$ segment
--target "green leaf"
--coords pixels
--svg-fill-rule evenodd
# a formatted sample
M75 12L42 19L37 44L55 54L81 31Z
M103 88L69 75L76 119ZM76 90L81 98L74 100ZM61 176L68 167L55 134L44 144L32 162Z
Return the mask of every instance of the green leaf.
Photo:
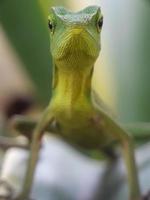
M39 100L44 104L46 104L51 94L51 62L49 50L49 37L48 30L45 18L42 10L38 1L32 0L33 1L25 0L15 0L11 1L7 0L0 0L0 20L6 32L8 37L12 43L18 53L20 58L24 63L27 70L36 87L38 100Z

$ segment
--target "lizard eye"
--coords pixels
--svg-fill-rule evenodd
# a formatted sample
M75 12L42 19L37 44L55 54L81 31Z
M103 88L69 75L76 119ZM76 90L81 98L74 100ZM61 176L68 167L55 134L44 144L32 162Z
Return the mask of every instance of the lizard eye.
M103 25L103 17L102 17L98 20L97 25L99 31L100 31Z
M51 20L48 20L48 26L51 32L53 32L54 28L54 26Z

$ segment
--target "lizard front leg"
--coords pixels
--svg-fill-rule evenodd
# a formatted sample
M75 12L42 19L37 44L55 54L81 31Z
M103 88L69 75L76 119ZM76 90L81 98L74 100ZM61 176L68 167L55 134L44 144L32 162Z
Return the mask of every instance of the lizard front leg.
M48 126L53 120L53 117L50 112L49 108L47 108L43 115L41 119L35 128L35 129L32 136L31 146L30 153L30 157L28 163L27 170L24 183L22 194L18 197L17 196L16 200L25 200L29 199L30 191L32 186L34 174L35 171L38 158L40 146L41 138Z
M126 136L124 133L122 140L120 141L122 148L124 158L127 169L128 180L129 184L130 192L130 200L139 200L141 199L140 192L139 182L138 177L138 173L135 160L134 151L134 146L131 137L126 134Z
M127 168L127 172L130 192L130 200L141 200L140 188L139 186L138 175L135 161L133 144L131 138L128 134L121 126L105 113L102 111L100 110L99 109L97 115L98 115L98 119L100 119L101 120L96 120L96 123L100 126L102 126L103 130L110 133L114 138L114 139L120 143L122 148L125 162Z

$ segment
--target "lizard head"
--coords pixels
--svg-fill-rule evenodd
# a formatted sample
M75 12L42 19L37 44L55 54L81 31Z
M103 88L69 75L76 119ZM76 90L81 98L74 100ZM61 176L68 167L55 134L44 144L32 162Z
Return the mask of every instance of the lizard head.
M90 6L78 12L73 12L69 11L62 7L51 7L48 19L48 23L50 34L50 43L52 56L56 64L64 66L68 66L68 63L74 65L81 67L81 66L93 65L97 58L99 54L101 46L100 41L100 35L102 27L103 21L103 17L100 8L97 6Z

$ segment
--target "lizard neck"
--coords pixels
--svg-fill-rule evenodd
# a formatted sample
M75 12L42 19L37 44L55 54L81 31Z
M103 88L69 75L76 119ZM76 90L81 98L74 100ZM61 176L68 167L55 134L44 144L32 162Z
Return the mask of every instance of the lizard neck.
M80 66L67 66L63 67L61 66L55 65L54 71L53 90L53 96L55 100L55 101L59 102L58 101L67 106L74 106L82 102L91 102L91 85L93 69L93 66L84 67Z

